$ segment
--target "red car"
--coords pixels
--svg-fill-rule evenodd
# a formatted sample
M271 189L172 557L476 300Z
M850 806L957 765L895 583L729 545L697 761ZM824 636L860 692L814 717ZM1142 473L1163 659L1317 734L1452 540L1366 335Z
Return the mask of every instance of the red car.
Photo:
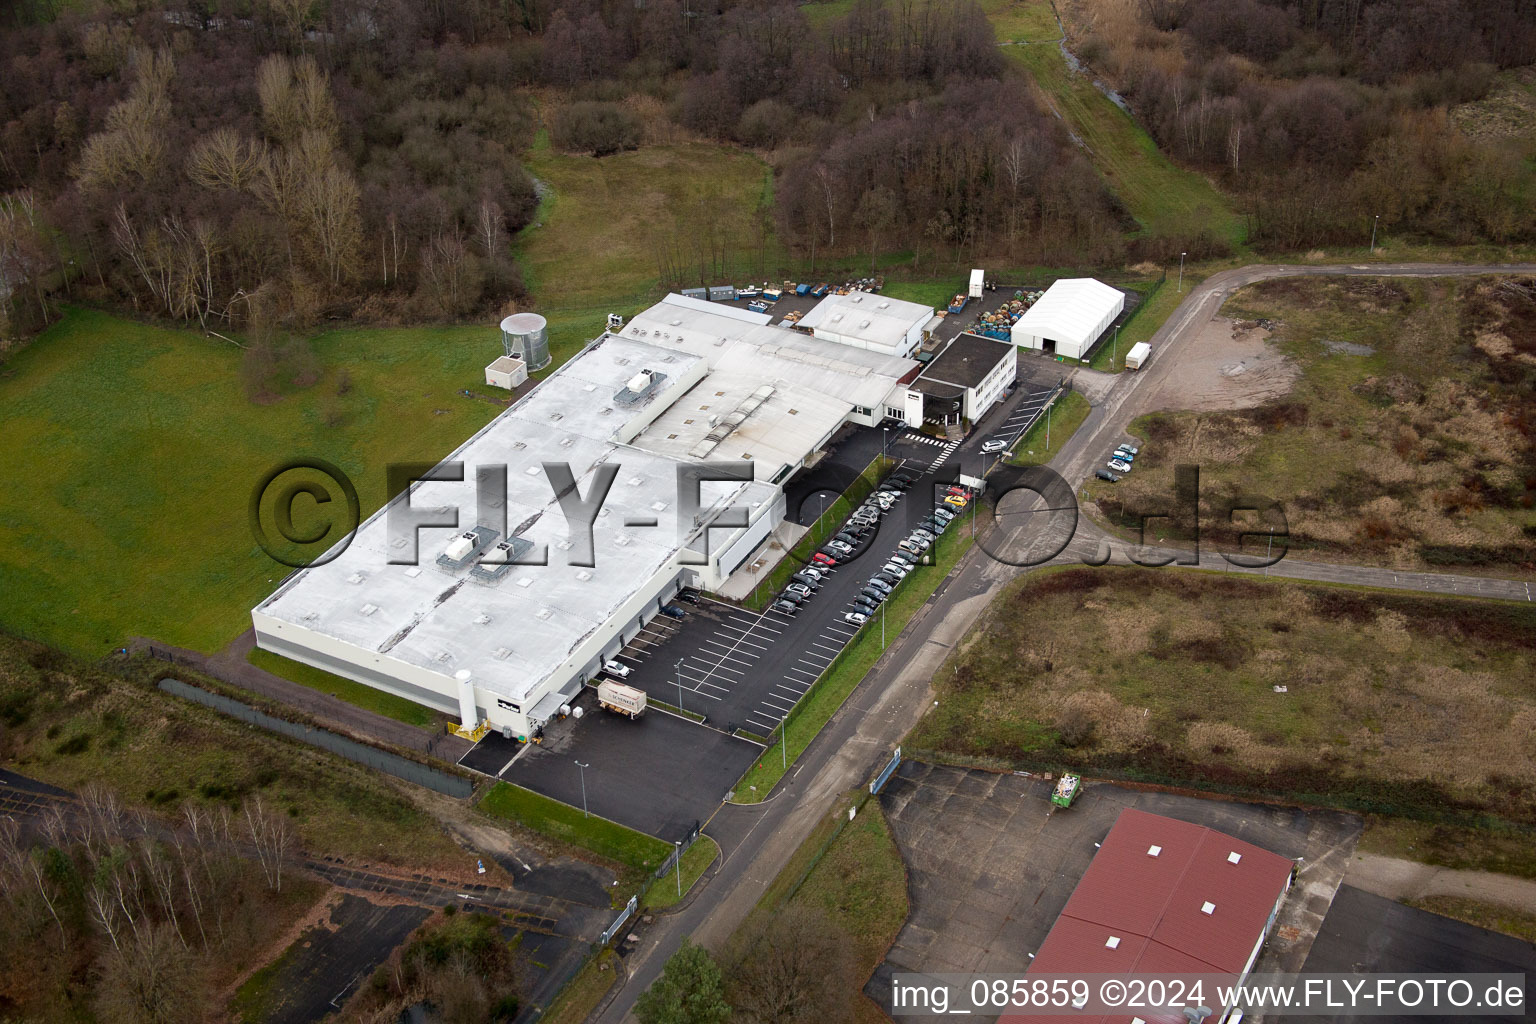
M963 497L968 497L969 493L967 489L956 486L949 486L946 491L947 494Z
M812 557L812 561L815 565L822 566L833 566L837 564L837 560L821 552L817 552Z

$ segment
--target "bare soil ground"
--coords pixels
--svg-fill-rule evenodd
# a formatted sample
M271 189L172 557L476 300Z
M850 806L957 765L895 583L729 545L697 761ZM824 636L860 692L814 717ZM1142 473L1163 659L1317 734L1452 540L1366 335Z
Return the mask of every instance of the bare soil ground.
M911 736L911 746L1003 761L1018 768L1064 768L1300 800L1321 799L1338 807L1474 824L1487 815L1518 823L1520 832L1536 821L1536 606L1380 593L1163 570L1078 568L1030 576L995 601L987 617L934 676L937 701Z
M1300 367L1269 343L1273 332L1252 322L1217 316L1204 326L1159 387L1146 401L1146 412L1182 410L1197 412L1254 408L1286 395L1301 373Z

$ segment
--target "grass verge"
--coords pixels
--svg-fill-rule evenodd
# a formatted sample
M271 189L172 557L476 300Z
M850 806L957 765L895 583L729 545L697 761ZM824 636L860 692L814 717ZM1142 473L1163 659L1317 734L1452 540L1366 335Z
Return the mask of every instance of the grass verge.
M434 712L422 705L259 648L253 648L247 659L254 666L290 681L339 698L359 707L410 725L426 728L434 726L441 719Z
M883 605L886 644L882 644L881 620L871 618L800 700L779 732L787 736L787 744L781 752L777 736L735 787L733 798L740 802L755 802L766 798L774 786L818 734L883 654L886 646L899 635L913 615L924 604L973 542L962 516L932 549L934 564L917 567L898 588L895 594ZM968 507L973 516L977 502Z
M597 816L584 816L581 810L506 782L497 782L479 802L480 809L493 816L513 821L527 828L633 868L651 870L659 866L671 852L670 844Z
M613 987L618 977L619 958L612 949L604 948L598 955L590 959L563 989L542 1015L538 1018L541 1024L583 1024Z
M1085 420L1092 408L1087 399L1078 392L1069 390L1062 393L1048 414L1049 420L1043 415L1014 446L1015 454L1009 463L1019 466L1043 465L1050 462Z
M1472 829L1405 819L1370 815L1358 844L1358 850L1452 869L1493 872L1527 878L1536 878L1536 843L1530 833L1520 830Z
M708 836L701 835L682 857L682 891L679 895L675 871L653 882L642 900L642 906L647 909L661 910L675 905L690 892L693 886L720 854L719 846Z

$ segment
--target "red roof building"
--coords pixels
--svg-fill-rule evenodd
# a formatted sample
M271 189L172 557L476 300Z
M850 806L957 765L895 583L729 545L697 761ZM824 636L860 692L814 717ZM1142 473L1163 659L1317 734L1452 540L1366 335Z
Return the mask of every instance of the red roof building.
M1250 972L1293 880L1293 861L1205 827L1129 808L1122 811L1032 962L1029 975L1227 975L1235 983ZM1002 1018L1001 1024L1037 1024L1044 1021L1104 1022L1153 1024L1164 1017L1122 1013L1106 1016L1053 1017L1016 1015ZM1225 1020L1228 1008L1215 1008L1211 1022ZM1167 1019L1185 1021L1179 1014Z

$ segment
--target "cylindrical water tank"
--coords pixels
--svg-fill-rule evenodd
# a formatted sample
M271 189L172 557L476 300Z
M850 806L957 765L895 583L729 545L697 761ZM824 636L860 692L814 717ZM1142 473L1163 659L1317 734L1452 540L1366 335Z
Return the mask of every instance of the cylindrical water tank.
M549 350L547 321L540 314L524 312L507 316L500 324L505 354L521 359L530 372L541 370L549 365L551 361Z

